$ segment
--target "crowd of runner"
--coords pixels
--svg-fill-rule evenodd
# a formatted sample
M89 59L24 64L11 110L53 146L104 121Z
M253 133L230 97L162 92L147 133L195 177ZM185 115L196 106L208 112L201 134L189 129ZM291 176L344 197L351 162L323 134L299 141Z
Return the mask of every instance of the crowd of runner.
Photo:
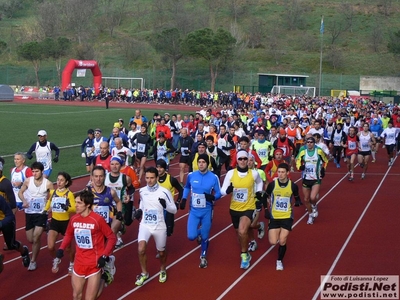
M156 113L149 120L138 109L127 124L121 118L114 124L110 136L99 128L89 129L81 147L81 154L91 178L84 190L72 192L69 188L73 181L67 172L58 172L56 187L47 179L52 172L52 163L59 161L60 149L47 139L47 131L38 130L38 139L27 152L16 152L10 180L3 176L4 159L0 158L0 226L5 242L4 250L15 250L20 252L24 266L30 271L37 270L37 257L40 251L42 234L47 230L48 250L53 259L52 271L57 274L64 251L68 253L69 264L68 271L71 276L74 299L81 299L86 283L86 300L99 297L103 288L113 282L116 268L113 250L124 245L123 236L129 226L136 220L140 222L138 236L138 253L141 270L135 281L139 287L150 277L146 267L148 239L154 238L160 265L159 282L167 281L167 237L173 234L175 213L188 207L187 238L201 245L199 268L207 268L209 240L214 205L227 194L230 198L229 213L240 244L240 268L246 269L250 267L251 255L258 247L256 237L262 239L267 229L270 244L279 246L275 270L284 270L283 261L287 247L286 242L293 223L293 206L305 205L308 215L307 224L312 225L319 214L317 205L320 188L329 161L333 161L336 168L346 167L349 182L355 180L354 169L359 166L362 179L366 178L369 163L386 163L391 166L400 150L400 118L398 106L364 99L324 99L301 97L248 96L242 98L225 93L217 93L212 96L186 97L184 92L170 97L179 97L180 101L202 105L201 110L186 115L163 113ZM33 248L30 257L28 247L15 240L15 212L24 210L26 235ZM180 166L178 179L168 173L170 162L175 160ZM291 180L290 172L301 172L301 187ZM377 161L377 151L387 151L387 162ZM65 236L58 250L55 244L59 234ZM33 158L34 153L37 160L28 167L26 160ZM215 98L222 107L218 109L212 106ZM0 253L0 273L3 268L3 257ZM138 190L140 200L135 202L134 194ZM153 167L148 167L147 160L154 160ZM267 220L268 224L261 220L260 215Z

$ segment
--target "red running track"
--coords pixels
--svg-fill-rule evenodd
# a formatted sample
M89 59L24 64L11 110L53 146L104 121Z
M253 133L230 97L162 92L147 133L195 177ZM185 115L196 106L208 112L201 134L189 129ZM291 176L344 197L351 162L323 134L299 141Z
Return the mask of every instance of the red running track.
M400 168L400 162L396 160L393 166L388 169L384 149L379 152L377 162L370 165L366 179L360 180L360 168L357 166L354 183L347 181L344 164L337 170L333 163L328 166L327 174L321 187L319 209L320 214L314 225L306 225L305 207L295 208L295 221L293 230L289 236L286 255L284 260L285 270L281 272L275 270L275 263L277 256L277 248L269 245L266 237L262 240L258 240L258 250L252 253L251 267L247 270L240 269L240 250L229 216L229 199L226 197L218 201L215 208L208 259L209 265L207 269L199 269L199 248L196 242L187 241L186 234L187 210L177 212L174 236L168 238L168 280L164 285L158 282L159 261L155 258L156 250L152 240L148 249L148 265L151 278L143 287L137 288L134 283L136 275L141 272L137 256L137 221L130 227L124 237L125 246L115 252L117 271L114 282L103 291L102 299L153 299L157 298L170 299L243 299L247 298L262 299L319 299L320 275L399 275L400 263L397 257L400 252L400 242L396 235L400 228L398 217L400 204L397 198ZM68 261L64 258L58 274L51 273L52 260L46 249L46 236L42 235L43 248L38 258L38 269L31 273L22 267L20 256L13 252L5 251L5 268L1 275L2 299L38 299L49 298L70 299L72 294L70 279L67 275ZM17 238L26 243L23 212L17 213ZM87 178L74 181L73 189L78 189L87 182ZM176 176L178 172L177 165L172 165L170 173ZM293 173L293 180L299 180L299 172Z

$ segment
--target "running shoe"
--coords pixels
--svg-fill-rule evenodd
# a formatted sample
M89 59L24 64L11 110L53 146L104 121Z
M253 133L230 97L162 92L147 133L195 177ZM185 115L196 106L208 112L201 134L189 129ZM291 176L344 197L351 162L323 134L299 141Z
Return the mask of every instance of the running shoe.
M31 261L28 267L28 271L33 271L37 269L37 264L38 263L34 262Z
M4 268L4 264L3 263L4 259L4 255L2 254L0 254L0 272L1 274Z
M59 270L59 264L61 263L61 259L59 258L54 258L52 267L52 271L53 273L57 273Z
M244 269L248 269L250 265L251 258L252 258L250 254L248 253L242 253L241 256L241 263L240 268Z
M370 162L375 163L377 161L374 159Z
M260 227L258 229L258 238L261 239L264 237L265 233L265 223L263 222L261 222L259 223Z
M307 222L308 225L312 225L314 220L313 213L309 213L309 216Z
M119 235L120 234L118 231L117 237L118 235L117 241L116 245L115 243L115 248L117 249L122 247L124 244L122 239Z
M388 167L392 166L391 165L391 161L388 162Z
M314 218L317 218L318 216L318 210L317 205L312 205L312 213Z
M365 173L362 173L361 178L361 179L365 179Z
M110 285L113 281L114 279L110 272L106 270L103 269L103 272L101 276L101 279L104 280L105 284L105 286L106 286Z
M353 181L354 179L354 177L353 176L349 176L348 179L349 181Z
M71 276L73 272L74 263L72 262L70 262L68 269L68 275Z
M340 168L341 167L339 163L337 163L336 166L338 168Z
M131 216L132 220L135 220L136 209L134 205L132 208L132 215Z
M204 256L200 257L200 263L199 268L207 268L208 264L206 257L202 257Z
M249 243L248 250L249 252L253 252L257 250L258 246L256 241L254 240L253 240Z
M136 277L137 281L136 279L135 285L140 286L142 286L147 279L149 278L149 274L148 273L146 274L141 273L141 274Z
M24 267L28 267L30 264L29 250L27 246L23 246L23 254L21 255L22 257L22 262Z
M166 270L162 270L161 272L160 270L159 278L159 282L162 283L166 282L167 278L167 275Z
M112 276L114 276L116 272L115 261L115 257L114 255L110 255L109 257L109 261L107 262L103 268L104 271L108 271Z
M277 260L276 265L276 270L281 271L285 270L284 269L283 264L281 260Z

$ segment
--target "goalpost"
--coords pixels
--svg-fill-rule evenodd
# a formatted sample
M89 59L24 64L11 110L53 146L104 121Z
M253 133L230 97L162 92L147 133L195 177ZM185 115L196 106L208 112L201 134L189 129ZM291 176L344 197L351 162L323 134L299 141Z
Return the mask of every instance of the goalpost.
M144 89L145 83L145 82L144 78L140 78L120 77L103 77L102 76L103 86L108 87L118 88L122 86L122 87L131 89L136 88Z
M272 87L271 92L273 94L283 94L296 96L305 95L313 97L315 97L316 89L315 87L297 86L286 86L276 85Z

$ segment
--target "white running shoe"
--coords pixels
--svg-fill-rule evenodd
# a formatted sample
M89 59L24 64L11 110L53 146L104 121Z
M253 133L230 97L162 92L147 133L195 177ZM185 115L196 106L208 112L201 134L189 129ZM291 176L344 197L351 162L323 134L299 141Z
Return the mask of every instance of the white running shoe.
M276 265L276 270L281 271L285 270L284 269L283 264L281 260L277 260Z
M70 262L68 269L68 275L71 276L73 272L74 263L72 262Z
M261 222L259 223L260 227L258 229L258 238L261 239L264 237L265 233L265 223L263 222Z
M59 264L61 263L61 259L59 258L54 258L52 268L52 273L57 273L59 270Z
M253 241L250 241L248 248L249 253L250 252L255 252L253 251L257 250L258 246L256 241L255 240L251 240Z
M28 271L33 271L37 269L37 264L38 263L34 262L31 261L28 267Z
M309 225L312 225L314 220L313 213L309 213L309 217L307 221L308 226Z
M365 173L362 173L361 178L361 179L365 179Z
M204 257L200 257L200 263L199 268L207 268L208 264L207 259Z
M119 231L117 235L118 236L116 245L115 246L116 249L121 248L124 244L122 239L119 235Z
M115 261L115 257L114 255L110 255L109 257L109 261L107 262L106 263L104 267L103 266L104 271L108 271L112 276L114 276L116 272Z

